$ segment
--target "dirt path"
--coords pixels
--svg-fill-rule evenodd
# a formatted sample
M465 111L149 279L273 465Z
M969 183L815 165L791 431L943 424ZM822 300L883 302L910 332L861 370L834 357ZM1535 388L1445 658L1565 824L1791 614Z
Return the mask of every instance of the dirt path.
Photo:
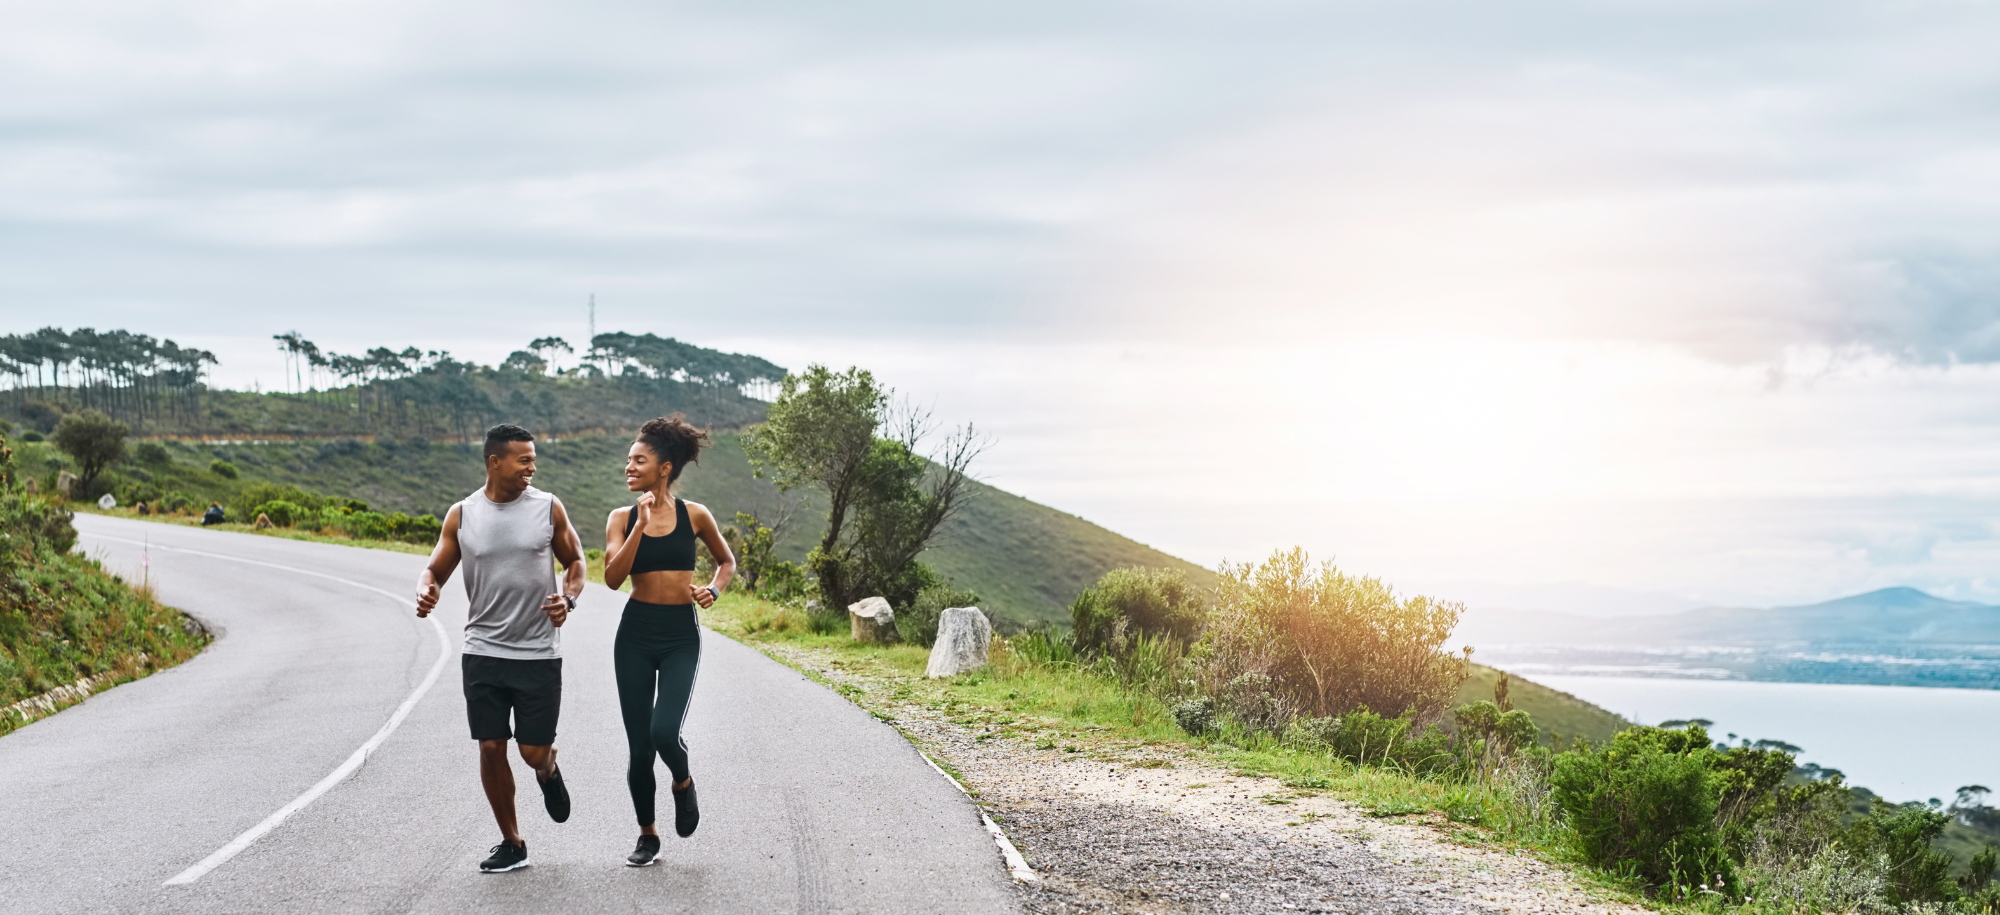
M1596 900L1562 870L1529 856L1451 840L1445 821L1397 822L1366 816L1358 807L1314 791L1288 788L1273 779L1240 776L1191 749L1072 739L1065 743L1024 735L1018 723L972 709L940 709L903 698L909 678L842 662L830 652L766 643L758 647L834 686L870 710L886 716L938 761L954 768L1043 879L1019 885L1025 909L1039 913L1568 913L1600 915L1644 912L1636 906Z

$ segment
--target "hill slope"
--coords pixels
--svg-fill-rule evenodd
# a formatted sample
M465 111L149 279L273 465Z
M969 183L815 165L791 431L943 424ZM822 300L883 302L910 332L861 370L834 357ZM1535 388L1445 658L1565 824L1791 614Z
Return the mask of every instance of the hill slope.
M438 514L483 484L483 470L477 446L452 442L333 440L214 445L167 442L167 463L125 463L114 472L113 488L125 503L178 491L199 503L228 497L251 482L267 481L364 500L380 510ZM1076 517L983 484L974 484L965 510L947 524L940 542L920 557L958 584L980 592L987 609L1015 625L1068 624L1067 606L1077 593L1111 568L1132 565L1181 569L1201 585L1213 585L1213 573ZM591 546L600 546L602 526L610 510L631 501L621 474L629 436L589 433L542 444L536 485L561 497ZM680 481L682 496L709 506L726 525L741 510L772 518L782 499L770 482L755 478L738 432L724 431ZM780 549L785 559L803 559L823 524L824 507L807 498ZM60 456L45 444L26 444L23 464L43 468L43 485L51 485ZM236 464L240 478L227 480L208 469L217 458Z

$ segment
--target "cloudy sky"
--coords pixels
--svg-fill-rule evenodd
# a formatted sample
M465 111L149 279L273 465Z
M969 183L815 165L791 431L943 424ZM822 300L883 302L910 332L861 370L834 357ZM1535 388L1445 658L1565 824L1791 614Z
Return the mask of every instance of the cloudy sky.
M275 383L274 333L295 329L334 351L412 344L490 362L537 335L583 339L592 294L599 329L657 333L802 364L867 365L950 421L975 421L998 436L982 470L990 481L1201 562L1253 559L1290 544L1413 588L1471 595L1503 585L1580 582L1704 601L1799 603L1896 583L2000 602L2000 471L2000 8L1986 2L1234 2L798 3L86 1L8 5L0 42L0 313L9 332L47 324L128 328L214 349L226 384Z

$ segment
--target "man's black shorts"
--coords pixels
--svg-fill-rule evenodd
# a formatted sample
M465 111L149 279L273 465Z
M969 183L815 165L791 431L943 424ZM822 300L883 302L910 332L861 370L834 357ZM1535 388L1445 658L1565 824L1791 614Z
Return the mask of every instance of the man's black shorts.
M480 741L515 739L520 745L543 746L554 744L561 697L562 659L513 659L463 653L462 663L467 714L472 738ZM514 727L510 730L510 711Z

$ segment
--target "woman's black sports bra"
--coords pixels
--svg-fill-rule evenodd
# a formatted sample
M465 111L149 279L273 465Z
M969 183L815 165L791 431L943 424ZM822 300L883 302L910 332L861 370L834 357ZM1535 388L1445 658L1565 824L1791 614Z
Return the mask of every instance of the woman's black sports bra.
M629 574L636 574L655 571L694 571L696 559L696 540L684 501L675 498L676 525L673 531L662 537L649 536L641 532L639 545ZM635 508L627 511L626 537L631 537L636 523L637 513Z

